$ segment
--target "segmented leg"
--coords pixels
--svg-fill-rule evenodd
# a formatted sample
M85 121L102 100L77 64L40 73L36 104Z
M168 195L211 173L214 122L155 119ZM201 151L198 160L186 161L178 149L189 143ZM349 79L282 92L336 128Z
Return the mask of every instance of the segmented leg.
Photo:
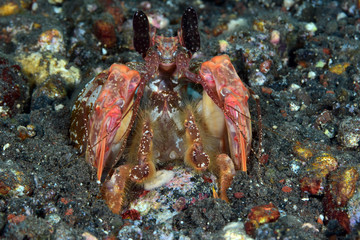
M153 140L153 133L150 125L150 121L146 120L143 127L142 132L140 143L138 149L137 158L138 164L131 168L130 176L131 180L137 183L141 183L150 178L154 175L155 171L155 166L152 159L153 145L152 138Z
M211 160L208 154L204 151L203 143L200 132L196 124L195 118L191 111L189 110L185 121L186 141L188 148L185 154L185 162L196 170L199 171L203 171L209 168L209 170L215 174L218 178L220 198L228 202L229 201L227 196L226 191L230 186L232 182L233 178L235 174L235 168L232 159L226 154L221 154L216 157L216 159ZM216 135L212 133L220 132L215 125L213 130L208 129L212 135ZM217 108L211 112L215 113L215 117L219 110ZM203 113L207 114L209 109L204 110L203 108ZM219 116L220 120L220 125L224 117ZM206 106L213 105L208 103L202 103ZM223 134L223 130L221 126L219 126ZM202 101L207 102L206 98Z
M220 198L225 201L229 203L229 200L227 196L226 191L231 185L233 178L235 175L235 168L233 162L233 160L226 154L221 154L217 156L217 157L214 164L212 165L211 170L213 172L217 175L218 179Z
M153 136L151 127L149 121L144 121L137 154L137 163L134 167L133 163L122 165L115 169L114 173L103 184L102 189L102 193L105 200L110 209L115 213L120 213L126 199L126 187L129 182L132 181L136 183L141 183L150 178L154 175L155 171L155 167L152 161L152 138Z
M185 162L196 170L198 171L202 171L207 169L210 163L210 158L207 153L205 153L202 140L200 135L200 131L196 125L195 118L189 109L187 116L184 123L186 135L186 142L188 146L187 150L185 154Z
M101 189L102 195L107 204L112 212L118 214L120 214L120 210L121 211L123 206L126 199L126 186L128 182L131 168L131 166L127 164L128 165L123 165L117 168L112 175L111 178L107 179L103 184Z

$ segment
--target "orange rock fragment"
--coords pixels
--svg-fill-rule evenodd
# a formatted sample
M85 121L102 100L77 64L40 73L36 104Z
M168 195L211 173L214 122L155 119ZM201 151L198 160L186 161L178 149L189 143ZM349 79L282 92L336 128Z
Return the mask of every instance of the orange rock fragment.
M271 95L273 91L271 88L266 87L262 87L261 89L263 93Z
M238 199L245 197L245 194L242 192L236 192L235 194L234 192L234 197Z
M348 234L350 231L350 219L347 210L346 206L351 197L354 195L355 190L357 181L359 177L359 173L355 167L348 167L337 171L331 174L329 178L329 184L323 201L324 209L325 214L328 220L336 219Z
M357 171L353 166L339 172L336 172L330 176L329 183L330 181L330 193L331 193L336 205L340 207L345 206L350 198L354 195L355 190L356 186L356 183L359 177L359 173Z
M39 42L50 44L57 40L55 39L61 39L63 38L61 33L56 29L50 29L40 34L39 38Z
M321 224L322 226L324 224L322 219L319 217L317 219L317 223Z
M300 187L302 192L306 192L313 195L316 195L323 192L324 186L322 185L323 181L321 179L315 178L303 177L300 181Z
M245 223L245 229L248 235L253 235L255 230L262 224L276 221L280 216L280 214L279 210L275 207L273 203L268 203L270 204L256 206L252 208L250 213L248 215L248 219L250 220Z
M263 73L267 73L269 71L272 64L272 61L270 60L266 60L260 64L260 71Z
M9 223L18 224L22 222L26 219L26 216L21 214L21 215L9 214L7 217L7 221L8 219Z
M265 22L262 20L255 20L253 24L253 29L257 31L264 32L265 32Z
M313 155L312 151L310 149L304 148L299 145L295 145L293 149L297 156L305 160L306 160L310 159Z
M325 179L329 174L331 172L337 169L338 165L337 161L334 157L327 153L323 153L311 161L309 166L306 170L306 174L300 181L300 185L301 191L306 192L313 195L318 195L322 194L325 187L324 184L326 183Z
M63 196L60 200L62 203L67 204L71 201L66 198L63 198Z
M287 114L285 110L283 109L281 109L280 112L283 117L287 117Z
M342 74L346 69L346 68L350 66L350 63L344 63L342 64L338 64L334 66L329 69L330 71L330 72L334 73L338 75Z
M325 177L332 171L336 170L338 166L338 162L337 161L334 157L327 153L324 153L319 156L315 158L315 160L307 171L316 171L316 175L319 177Z
M225 31L228 29L228 25L226 24L221 24L217 26L216 26L213 30L212 32L215 37L220 35Z
M70 208L66 210L65 215L68 216L72 215L74 211L72 208Z
M292 192L292 188L288 186L284 186L283 188L282 186L282 191L287 193Z
M1 7L0 5L0 15L1 17L6 16L12 15L18 13L20 10L19 6L15 3L14 2L10 2L5 4L4 3Z

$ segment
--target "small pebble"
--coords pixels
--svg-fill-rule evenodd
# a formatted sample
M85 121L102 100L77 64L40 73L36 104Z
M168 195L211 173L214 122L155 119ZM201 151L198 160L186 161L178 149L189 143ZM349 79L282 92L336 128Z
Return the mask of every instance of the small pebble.
M292 83L288 89L288 91L292 92L301 88L300 86L294 83Z
M31 7L32 12L33 11L36 11L38 8L38 3L36 2L34 2Z
M347 17L347 15L343 12L342 12L338 14L337 17L337 21L341 20L342 19Z
M314 79L316 77L316 73L312 71L311 70L308 74L308 78L310 79Z
M270 70L272 63L272 61L270 60L266 60L260 64L260 71L265 74L266 73Z
M237 18L239 19L234 19L230 20L230 21L227 25L227 30L230 31L228 32L233 31L239 28L247 26L248 24L245 18Z
M250 80L251 86L260 86L264 85L264 84L267 80L266 76L262 73L260 72L256 72L255 74L250 77Z
M6 143L3 147L3 151L4 151L11 146L9 143Z
M283 6L288 10L294 5L295 1L293 0L284 0L283 2Z
M280 32L277 30L273 30L271 33L270 42L274 45L276 45L280 43Z
M265 205L261 205L253 207L248 215L248 220L245 224L245 229L248 235L253 235L256 229L257 228L258 228L260 224L264 224L269 222L273 222L277 220L280 216L280 214L279 210L275 207L273 203L270 203Z
M49 0L47 1L51 4L59 4L63 3L64 0Z
M57 104L59 105L55 105L55 111L57 112L63 109L64 107L64 105L62 104Z
M162 29L166 28L169 24L170 23L169 19L164 16L165 15L159 14L149 14L148 17L149 23L154 26L154 27L158 29Z
M62 8L60 7L54 7L54 12L57 14L62 13Z
M221 53L226 52L228 51L230 47L229 43L225 40L219 40L219 50Z
M104 48L102 48L102 55L106 55L107 54L107 50Z
M360 136L360 118L358 117L349 117L351 118L347 118L340 123L338 136L338 140L344 147L349 148L355 148L359 146Z
M316 25L312 22L311 23L307 23L305 26L305 29L309 32L313 33L317 31L317 29Z
M290 107L290 111L298 111L300 108L300 106L293 102L290 102L289 107Z
M315 67L318 68L323 68L326 64L326 62L322 60L320 60L316 63Z

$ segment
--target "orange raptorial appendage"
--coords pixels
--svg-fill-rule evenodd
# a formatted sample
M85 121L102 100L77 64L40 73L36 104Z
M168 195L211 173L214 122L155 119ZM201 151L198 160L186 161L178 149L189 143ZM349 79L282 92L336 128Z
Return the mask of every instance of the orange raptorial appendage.
M200 71L200 75L202 79L210 89L216 93L216 95L208 93L212 99L216 98L217 101L220 102L220 108L224 111L227 130L228 131L230 150L236 169L239 169L243 171L247 170L246 162L248 154L249 154L252 137L250 113L248 105L249 92L237 74L227 55L220 56L217 56L202 64Z
M128 107L133 100L134 95L141 78L139 73L137 71L131 70L125 65L121 64L113 64L108 72L107 77L102 86L96 99L93 104L93 109L91 114L88 128L89 134L87 153L87 158L97 169L97 174L98 180L101 180L104 168L112 164L113 159L109 159L109 156L117 154L114 146L120 149L117 145L124 140L122 137L115 137L121 133L122 136L128 127L129 121L123 121L126 117Z

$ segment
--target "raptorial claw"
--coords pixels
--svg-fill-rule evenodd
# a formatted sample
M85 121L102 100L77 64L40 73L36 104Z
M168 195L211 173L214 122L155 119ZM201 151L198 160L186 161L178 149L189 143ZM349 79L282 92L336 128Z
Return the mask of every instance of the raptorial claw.
M209 61L203 63L200 70L200 76L208 88L209 89L217 94L217 96L209 95L210 97L215 98L220 104L220 108L225 112L225 118L228 134L231 155L236 169L247 170L246 161L250 150L252 135L250 114L248 104L249 95L248 91L237 74L227 55L220 56L216 56Z
M129 106L132 101L137 87L140 81L140 76L138 72L130 69L126 66L122 64L113 64L110 69L108 76L101 89L98 97L94 103L93 112L90 118L89 125L89 132L88 143L86 153L86 157L97 169L97 176L99 181L101 179L104 168L114 161L114 156L116 156L121 148L123 136L129 125L129 118L131 118L132 113L131 109L128 115L125 114Z

